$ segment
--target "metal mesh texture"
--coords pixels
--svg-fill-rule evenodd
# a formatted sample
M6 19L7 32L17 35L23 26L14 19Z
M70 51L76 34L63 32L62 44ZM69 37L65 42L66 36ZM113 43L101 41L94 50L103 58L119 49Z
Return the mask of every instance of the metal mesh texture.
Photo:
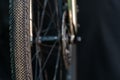
M29 9L30 5L30 0L9 0L10 5L9 6L9 11L10 17L9 21L10 27L9 26L10 34L9 32L10 36L10 45L11 57L10 55L11 59L12 77L13 80L32 80L32 73L31 60L31 56L30 39L30 28L29 30L30 22L29 18L30 16L30 10L29 12L30 8Z

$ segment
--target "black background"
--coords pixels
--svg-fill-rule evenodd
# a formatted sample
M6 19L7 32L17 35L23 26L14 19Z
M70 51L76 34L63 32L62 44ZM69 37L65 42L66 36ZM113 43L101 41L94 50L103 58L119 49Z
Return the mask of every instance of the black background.
M11 80L10 75L10 56L9 53L10 55L9 50L9 20L8 22L9 18L9 0L0 0L0 80Z
M82 38L83 39L81 43L79 43L78 48L78 70L78 80L120 80L120 0L79 0L78 2L80 10L79 15L78 13L79 22L81 25L79 31Z

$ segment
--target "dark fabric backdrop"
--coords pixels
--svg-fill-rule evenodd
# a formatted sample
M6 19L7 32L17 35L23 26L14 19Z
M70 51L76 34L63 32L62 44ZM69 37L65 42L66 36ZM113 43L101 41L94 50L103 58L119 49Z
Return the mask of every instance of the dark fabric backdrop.
M80 10L79 15L78 13L79 22L81 25L79 31L82 38L82 42L78 44L78 80L120 80L120 0L79 0L78 2Z
M79 29L79 34L82 38L82 42L78 44L77 51L78 51L77 56L78 66L77 64L78 78L77 80L120 80L120 0L79 0L78 2L80 10L79 14L78 15L79 20L77 21L79 22L81 26ZM8 26L8 0L1 0L0 3L0 80L11 80L10 77L10 64L9 51L9 47Z
M8 31L9 33L9 29L8 26L9 28L8 22L9 24L8 18L9 20L9 15L8 11L9 13L8 6L9 0L0 0L0 80L11 80L10 75L10 62L9 47L9 36Z

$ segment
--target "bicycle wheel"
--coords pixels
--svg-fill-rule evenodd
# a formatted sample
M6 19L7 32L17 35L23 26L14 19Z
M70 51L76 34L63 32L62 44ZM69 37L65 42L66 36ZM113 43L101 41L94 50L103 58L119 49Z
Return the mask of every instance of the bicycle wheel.
M68 69L71 63L71 57L72 51L71 51L73 48L72 43L69 43L69 28L68 26L69 22L67 16L67 10L64 9L64 6L66 2L61 0L51 0L53 1L47 0L36 0L32 1L33 9L33 16L31 20L30 17L30 1L28 0L10 0L10 39L11 55L12 71L13 75L13 79L18 80L65 80L71 80L71 78L67 78L70 69ZM30 25L31 21L33 23ZM29 32L32 31L31 33ZM32 65L32 70L31 68ZM32 26L32 30L31 28ZM31 42L30 41L31 38ZM32 54L32 58L31 56Z

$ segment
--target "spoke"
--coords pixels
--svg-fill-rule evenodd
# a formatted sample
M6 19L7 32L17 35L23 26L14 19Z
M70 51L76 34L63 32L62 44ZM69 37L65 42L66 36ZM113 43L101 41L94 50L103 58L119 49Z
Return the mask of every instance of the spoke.
M51 27L50 27L53 22L55 24L54 20L55 12L54 12L51 18L52 18L48 25L47 29L46 29L41 32L45 32L44 35L45 36L48 32Z
M57 41L53 44L53 46L50 51L44 63L42 68L40 68L41 70L40 71L40 75L38 76L38 80L40 78L43 71L51 55L56 45Z
M56 25L55 20L54 18L56 14L55 15L55 11L53 12L52 12L49 2L48 4L48 0L45 1L44 3L44 7L42 5L40 1L38 0L37 1L40 7L39 8L41 7L42 9L43 7L42 15L41 16L41 20L39 20L40 16L39 18L40 14L39 16L40 13L38 8L38 26L39 29L36 28L38 27L35 28L36 33L37 31L36 30L40 30L38 32L39 35L40 33L41 32L45 32L44 36L45 35L46 35L51 27L50 27L53 22L54 24L55 25ZM41 31L41 30L43 26L42 27L43 23L45 13L46 15L47 13L48 17L50 17L51 20L50 21L48 25L47 29ZM47 12L45 9L47 5L47 2L50 9L50 12ZM51 13L51 15L48 15L48 13ZM41 21L40 23L39 25L39 21ZM53 27L57 28L56 27L56 26ZM32 19L31 21L33 22ZM52 16L52 17L51 18L51 16ZM33 24L34 26L34 23Z
M54 73L54 77L53 80L56 80L57 72L58 71L59 61L60 61L60 51L58 52L58 55L57 58L56 57L57 61L56 60L55 73ZM60 50L60 49L59 49Z
M58 74L60 62L61 52L60 53L61 46L60 46L61 44L60 39L61 35L61 31L60 27L62 26L62 22L60 25L61 19L60 21L61 16L59 15L61 15L59 11L59 6L60 8L58 1L59 0L54 0L51 2L47 0L37 0L38 8L36 9L38 9L37 13L34 14L37 14L36 17L37 20L34 20L38 22L35 22L31 19L29 20L33 22L34 31L35 35L35 51L37 51L33 54L32 61L32 62L35 61L35 78L33 79L38 80L48 80L51 76L47 75L49 74L48 70L49 64L48 64L50 59L54 56L51 55L55 52L54 51L56 52L55 57L56 55L55 60L57 61L53 61L54 63L50 65L54 66L55 67L51 70L53 71L52 75L52 80L57 80L57 76L61 76L59 75ZM49 37L50 36L56 36L56 34L58 39L54 40L54 41L49 39ZM54 30L56 32L55 35L52 31ZM47 53L47 55L43 56L41 56L45 54L44 53ZM48 79L46 79L46 76L48 76ZM40 39L41 41L39 44ZM46 72L46 73L44 72L45 70ZM49 42L48 39L50 40ZM41 40L40 38L41 36ZM48 38L46 38L47 36ZM43 42L42 40L43 38ZM46 49L46 52L45 51Z
M41 43L40 45L46 47L52 47L54 45L49 45ZM56 47L55 46L55 48L56 48Z
M53 13L51 12L53 12L51 8L51 4L49 2L48 4L50 12L50 13L53 17Z
M43 25L44 14L45 15L45 8L46 8L47 2L48 0L45 0L45 2L44 2L44 8L43 8L42 16L40 21L41 21L40 24L39 24L39 16L40 14L39 14L39 10L38 10L38 32L37 33L36 41L37 41L36 43L36 53L35 54L37 57L39 62L39 66L41 70L40 69L39 76L38 76L39 79L39 77L42 78L42 68L41 68L41 61L39 57L38 54L40 52L40 49L37 43L39 39L39 36L42 28L42 25ZM39 26L39 25L41 25ZM39 9L39 8L38 8ZM34 57L33 58L34 58Z
M52 53L54 48L55 48L57 41L53 44L53 46L50 51L47 57L45 62L44 63L41 71L43 71L43 70L45 67Z
M36 44L36 52L35 55L36 55L36 58L37 59L39 64L37 66L39 65L39 76L40 76L41 80L43 80L42 73L41 73L41 70L42 68L41 68L41 59L39 53L40 53L40 48L39 47L38 44ZM36 80L37 80L37 77L36 77ZM36 73L38 72L38 71ZM36 75L37 76L37 75Z
M39 37L41 30L43 26L44 17L46 9L46 8L48 1L49 0L45 0L44 3L43 11L42 12L41 18L40 22L41 20L40 25L38 29L37 37Z
M35 63L35 80L37 80L37 70L38 72L37 68L38 70L37 60L36 58Z
M38 4L40 7L41 8L43 9L44 8L41 2L39 1L41 0L37 0ZM52 16L50 16L48 11L46 11L47 16L50 17ZM51 14L52 14L52 13L51 12Z
M39 79L42 80L43 80L43 77L42 73L41 69L42 71L41 64L41 59L42 58L38 57L39 65L40 68L39 73Z

